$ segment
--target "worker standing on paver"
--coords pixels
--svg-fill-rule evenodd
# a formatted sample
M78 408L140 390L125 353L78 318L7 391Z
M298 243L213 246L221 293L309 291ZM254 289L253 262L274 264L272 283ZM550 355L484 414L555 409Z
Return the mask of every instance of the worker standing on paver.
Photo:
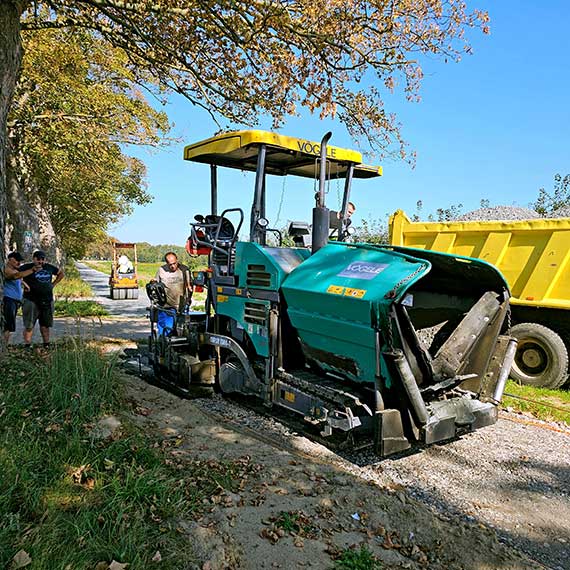
M177 255L173 252L167 252L164 257L165 263L158 269L154 280L164 284L166 295L166 302L165 307L173 308L177 310L191 299L192 291L192 282L189 267L179 263Z

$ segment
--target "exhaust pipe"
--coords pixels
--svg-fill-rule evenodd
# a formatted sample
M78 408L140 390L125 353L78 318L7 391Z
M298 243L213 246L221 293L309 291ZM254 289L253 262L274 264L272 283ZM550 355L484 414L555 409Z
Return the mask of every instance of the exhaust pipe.
M312 227L312 253L314 253L327 244L329 232L329 210L324 206L325 198L326 166L327 148L328 142L332 136L332 132L327 132L322 139L320 147L320 164L319 189L316 202L316 206L313 208Z

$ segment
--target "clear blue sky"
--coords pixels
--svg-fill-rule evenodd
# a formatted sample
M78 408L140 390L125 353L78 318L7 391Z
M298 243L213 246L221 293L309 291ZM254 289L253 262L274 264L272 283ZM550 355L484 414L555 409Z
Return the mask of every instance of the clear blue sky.
M414 214L417 200L423 200L425 213L462 202L466 211L478 208L481 199L489 199L493 205L512 204L527 206L536 196L540 187L552 189L554 174L570 174L570 64L570 3L566 0L503 0L499 2L467 0L469 7L489 10L491 34L487 36L475 31L468 32L474 52L457 64L428 60L423 64L424 74L420 103L408 103L402 95L390 96L387 110L398 113L405 139L417 154L415 169L402 162L384 161L384 177L355 183L352 196L357 205L354 221L358 226L362 219L381 219L399 208ZM181 98L173 98L166 109L175 126L173 133L184 141L166 150L151 152L136 150L136 154L147 163L149 191L155 198L150 205L136 208L132 216L113 227L110 232L120 240L183 244L188 234L188 223L196 213L209 213L209 166L182 161L183 146L210 136L218 129L208 116ZM272 177L268 190L268 215L271 223L283 227L288 219L310 220L312 204L312 182ZM332 144L343 147L354 147L341 124L306 117L290 119L279 132L318 141L327 130L333 130ZM252 175L226 171L220 173L220 208L242 206L249 215L253 182ZM331 186L327 206L337 208L337 186ZM283 189L284 195L279 221L276 220Z

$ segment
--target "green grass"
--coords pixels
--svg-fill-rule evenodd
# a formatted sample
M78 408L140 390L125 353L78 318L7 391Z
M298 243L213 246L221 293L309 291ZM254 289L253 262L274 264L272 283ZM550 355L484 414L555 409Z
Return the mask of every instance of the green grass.
M82 300L71 300L73 301L67 300L56 300L54 315L57 317L87 317L98 316L96 317L108 316L108 313L103 306L94 301Z
M186 568L193 560L190 540L180 527L180 521L194 519L205 507L203 503L224 489L234 489L251 467L248 462L189 462L185 465L175 465L149 433L129 423L123 414L126 408L116 376L115 359L104 357L96 347L69 341L48 353L11 350L1 356L0 398L0 568L6 568L15 554L22 548L31 556L33 570L92 570L98 562L115 560L130 564L129 568L149 568L155 565L151 560L157 550L161 552L160 568L167 570ZM120 431L107 440L95 440L90 431L99 417L106 414L118 415L122 422Z
M520 412L527 412L540 419L547 421L562 421L570 424L570 392L561 390L552 390L545 388L540 388L518 384L512 380L508 380L505 390L505 394L511 394L520 398L515 398L504 395L502 403L503 407L508 407Z
M288 512L282 511L276 519L274 523L275 527L280 528L287 532L304 536L311 536L314 532L313 526L309 518L303 513L299 511L292 511Z
M335 562L335 570L379 570L383 568L383 566L370 550L363 544L358 550L354 547L344 549L339 558Z
M73 263L68 263L64 269L65 277L54 289L55 298L63 299L89 297L93 295L91 286L87 283L81 280L78 271Z

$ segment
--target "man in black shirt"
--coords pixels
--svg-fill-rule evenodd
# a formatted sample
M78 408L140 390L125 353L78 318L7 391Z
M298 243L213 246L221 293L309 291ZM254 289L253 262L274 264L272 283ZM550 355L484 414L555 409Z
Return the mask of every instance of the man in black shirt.
M20 266L21 273L31 268L35 268L35 272L25 277L24 280L29 289L24 293L22 310L23 314L24 330L23 334L24 342L27 347L31 346L32 335L35 324L39 319L40 332L42 336L44 347L49 347L50 329L53 325L53 287L62 280L64 276L62 269L46 262L45 252L37 250L32 256L33 262Z

